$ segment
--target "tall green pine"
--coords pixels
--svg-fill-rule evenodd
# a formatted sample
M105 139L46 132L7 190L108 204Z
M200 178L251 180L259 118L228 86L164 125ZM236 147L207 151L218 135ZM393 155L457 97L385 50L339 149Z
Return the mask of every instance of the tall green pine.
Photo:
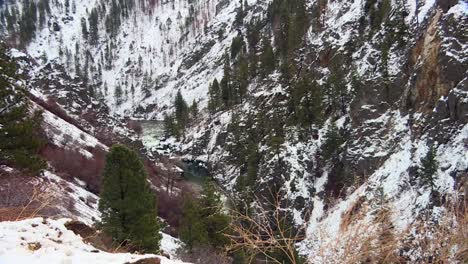
M190 251L192 251L194 247L208 244L208 235L205 229L204 224L202 220L202 209L200 205L199 201L192 196L187 193L184 197L183 209L183 213L181 221L181 225L179 229L179 236L181 240L185 243L186 248Z
M102 177L102 187L100 195L99 210L102 214L101 227L104 232L112 236L115 242L119 244L127 242L148 252L158 252L161 238L160 232L160 224L157 218L156 200L147 181L148 176L144 166L137 153L121 145L115 145L111 149L106 158L106 163Z
M216 248L223 248L228 242L228 238L223 234L227 233L230 220L228 216L223 211L223 205L221 199L221 197L217 191L214 183L210 181L206 181L204 184L203 189L200 200L201 208L201 214L206 232L210 245Z
M420 176L423 184L432 188L432 190L435 186L434 180L435 181L434 177L437 171L438 167L438 163L436 159L436 151L434 147L431 147L427 153L426 156L421 159Z
M325 160L329 160L331 158L335 158L341 151L341 145L343 144L343 140L340 134L338 129L334 123L332 123L328 129L325 136L325 141L322 147L322 153Z
M269 38L264 38L263 43L263 48L261 56L261 70L262 72L264 77L271 73L275 70L276 64L275 55L273 51L273 47L271 45Z
M189 108L187 104L180 91L179 89L174 102L175 111L175 115L177 123L178 126L180 130L184 130L188 122L189 112Z
M209 97L208 108L210 113L212 114L217 113L215 112L219 110L220 102L220 89L219 84L217 79L216 78L210 86L209 91Z

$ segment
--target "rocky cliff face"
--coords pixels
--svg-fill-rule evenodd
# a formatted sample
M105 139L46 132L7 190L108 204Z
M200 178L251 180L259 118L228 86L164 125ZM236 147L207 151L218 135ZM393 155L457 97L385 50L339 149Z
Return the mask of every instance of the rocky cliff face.
M318 82L326 83L337 59L342 64L346 82L348 102L340 113L325 111L326 122L304 136L298 135L299 131L281 122L291 117L284 109L291 87L281 82L276 75L270 75L268 79L258 79L249 86L251 96L246 102L230 111L216 114L214 120L204 122L191 131L186 140L186 151L213 165L214 173L227 189L235 192L238 179L247 176L249 165L238 165L235 160L241 155L248 156L248 151L232 147L236 141L248 138L250 133L258 134L260 158L254 192L266 198L272 190L282 192L285 207L298 226L306 225L306 239L303 244L303 252L316 256L327 242L334 243L347 233L340 224L353 207L360 216L351 223L368 223L376 213L380 194L391 209L391 221L399 231L409 229L424 215L429 223L436 223L447 212L444 205L448 200L459 199L467 174L467 146L466 103L467 79L466 2L455 3L411 2L392 2L392 17L402 6L406 14L404 20L408 30L401 43L396 39L387 39L390 28L384 27L373 33L358 33L360 16L364 16L365 1L335 1L326 3L310 1L310 10L321 10L320 27L312 25L307 34L307 43L301 50L300 62L302 71L312 72ZM434 190L423 186L418 171L422 160L432 145L436 150L439 167L436 174L436 186ZM327 130L335 123L343 138L342 150L335 160L324 160L322 156ZM269 132L263 131L264 126L275 126L271 123L279 122L287 135L278 155L268 144ZM233 125L245 131L240 137L234 136ZM423 259L412 252L405 252L414 261ZM353 73L359 80L358 85L352 83ZM329 195L340 197L337 201Z

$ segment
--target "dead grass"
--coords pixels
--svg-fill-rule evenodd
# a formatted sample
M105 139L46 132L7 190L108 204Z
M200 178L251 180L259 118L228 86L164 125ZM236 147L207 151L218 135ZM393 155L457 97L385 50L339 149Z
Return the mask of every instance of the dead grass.
M39 187L34 187L32 192L30 196L27 201L20 205L9 207L0 208L0 221L19 221L30 218L41 217L47 214L47 210L54 207L53 196L48 192Z
M336 240L323 243L317 251L317 255L312 258L314 260L319 259L328 263L346 264L359 263L468 263L468 215L465 200L462 204L458 202L448 203L444 206L447 210L443 217L437 222L430 220L428 216L419 218L405 230L396 230L390 220L391 208L384 206L376 211L371 221L364 220L365 212L355 212L357 204L353 205L343 216L340 235ZM326 238L327 234L323 233L319 237ZM366 210L364 206L361 210Z

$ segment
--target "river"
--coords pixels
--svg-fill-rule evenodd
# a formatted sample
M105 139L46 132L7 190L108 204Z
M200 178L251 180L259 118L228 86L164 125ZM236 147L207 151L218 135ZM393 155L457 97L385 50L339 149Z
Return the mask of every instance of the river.
M156 151L164 156L169 154L168 148L167 150L164 143L165 137L164 126L164 122L161 120L141 120L137 122L139 122L142 128L141 138L143 145L152 151ZM198 185L202 185L205 179L205 178L209 176L209 171L205 163L195 160L189 160L180 158L181 162L181 167L184 171L184 178L188 181L194 183ZM178 158L171 154L171 158Z
M142 133L140 138L145 147L152 150L157 149L162 144L160 144L163 139L164 141L164 122L161 120L142 120L137 122L141 123L140 124L142 128Z

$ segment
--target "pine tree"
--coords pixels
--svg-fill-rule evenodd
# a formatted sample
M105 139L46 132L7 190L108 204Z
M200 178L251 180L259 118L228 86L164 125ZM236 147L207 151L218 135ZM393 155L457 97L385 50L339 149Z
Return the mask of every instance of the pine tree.
M231 45L231 58L233 61L242 50L245 46L245 43L241 34L239 34L239 35L233 38Z
M430 189L434 189L435 185L434 180L435 182L434 175L436 174L438 167L438 163L436 159L436 151L434 147L432 146L427 153L425 157L424 157L420 160L421 164L420 171L419 171L422 182L425 186L428 186L432 188Z
M338 130L338 129L334 123L333 122L327 131L327 132L325 136L325 142L322 147L322 150L323 156L325 160L329 160L329 159L337 156L341 151L341 145L343 144L343 140Z
M65 5L64 3L65 8L65 12L68 16L70 5L70 1L69 0L65 0Z
M120 105L123 101L123 97L122 99L123 92L121 87L118 83L115 88L114 94L115 100L117 105Z
M263 76L266 76L271 73L275 70L276 64L275 55L269 39L266 37L263 41L263 48L261 56L261 70L263 74Z
M220 195L217 192L214 183L210 181L206 181L203 186L203 190L201 194L200 203L202 212L201 216L203 220L209 243L215 248L223 248L228 242L228 238L223 234L227 233L230 220L228 216L223 212L223 206Z
M164 127L165 137L167 138L171 136L174 136L178 138L179 136L176 123L175 124L175 119L173 115L171 115L165 114L163 124L164 122Z
M228 109L232 104L234 95L233 95L231 79L231 66L229 56L228 54L225 54L224 73L224 75L221 81L220 87L221 89L221 97L224 108L224 109Z
M215 79L211 85L209 89L209 97L208 108L210 113L213 114L219 109L220 103L220 89L219 84L217 79Z
M7 53L6 48L2 44L0 47L0 142L0 164L20 168L32 173L36 173L45 167L45 162L39 157L38 153L43 144L38 134L39 133L42 119L42 113L37 111L31 115L28 110L29 106L29 102L23 89L15 84L18 79L16 75L16 70L17 66Z
M258 151L258 146L255 142L251 141L248 146L247 151L248 151L247 162L247 179L246 184L251 187L253 187L254 186L257 179L258 170L258 166L260 157L260 155Z
M327 105L333 112L340 111L344 114L346 111L346 105L349 99L347 96L345 75L344 75L342 67L342 63L338 58L332 65L331 69L331 73L326 85L326 97L325 97Z
M202 219L202 210L198 200L191 196L192 195L184 194L183 212L179 234L180 238L185 244L185 245L189 251L192 251L194 247L202 245L206 245L208 242L208 235L205 229Z
M141 87L141 91L142 90L145 97L146 98L150 97L151 95L151 88L150 90L153 81L152 80L152 79L148 73L149 72L145 72Z
M99 36L98 23L98 14L96 9L93 9L90 14L89 19L88 17L89 27L89 40L91 45L93 45L97 44Z
M249 80L249 70L247 58L244 56L242 56L239 61L238 63L237 80L238 87L238 91L240 102L241 103L242 103L247 93L248 86Z
M190 106L190 111L192 119L195 120L198 118L199 113L198 102L197 104L196 100L193 100L191 107Z
M82 35L84 39L87 39L88 37L89 32L88 32L86 19L83 16L81 19L81 23Z
M147 181L147 173L137 153L121 145L115 145L111 149L106 158L106 163L102 178L102 187L99 204L99 209L102 215L102 219L100 225L103 231L112 236L115 242L119 244L124 243L129 243L148 252L158 252L161 235L159 234L160 224L157 218L156 200Z
M20 32L19 30L20 36L20 41L23 46L27 44L34 38L36 29L37 12L36 5L34 1L27 0L23 0L22 5L22 13L20 22Z
M323 99L321 90L317 83L304 76L297 83L291 87L289 102L289 111L293 113L294 119L294 123L299 125L304 128L310 129L313 124L317 125L321 124L323 113Z
M175 112L175 116L179 130L184 130L188 122L189 113L189 109L187 104L180 91L180 89L177 94L174 102Z
M285 140L284 141L284 137L275 135L274 135L270 137L270 141L269 143L273 148L278 158L280 153L281 147Z

